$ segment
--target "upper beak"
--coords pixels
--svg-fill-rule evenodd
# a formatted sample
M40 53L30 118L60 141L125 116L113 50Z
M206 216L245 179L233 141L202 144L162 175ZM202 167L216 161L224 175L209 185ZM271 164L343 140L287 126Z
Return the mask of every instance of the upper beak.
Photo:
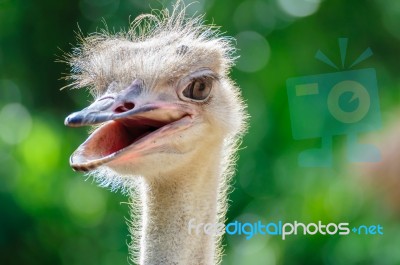
M110 120L114 120L122 118L144 112L150 111L158 107L149 105L137 108L135 102L140 95L143 89L143 81L137 78L132 84L117 95L102 97L86 108L80 111L70 114L65 120L65 125L73 127L76 127L88 125L93 125L105 122Z
M103 97L97 100L92 104L83 110L70 114L65 120L64 125L72 127L76 127L99 124L107 121L124 119L130 117L135 117L150 118L155 117L159 120L174 120L183 115L182 113L192 115L193 110L183 105L163 102L159 101L155 101L151 103L141 104L139 103L139 99L142 93L144 84L142 80L136 79L131 85L116 95Z
M93 125L105 122L111 120L116 120L124 118L149 112L155 110L159 109L163 109L161 104L147 104L141 107L132 109L122 112L117 112L114 110L109 108L102 110L97 109L93 109L92 105L99 104L96 102L88 107L80 111L70 114L65 120L65 125L72 127L78 127L88 125Z

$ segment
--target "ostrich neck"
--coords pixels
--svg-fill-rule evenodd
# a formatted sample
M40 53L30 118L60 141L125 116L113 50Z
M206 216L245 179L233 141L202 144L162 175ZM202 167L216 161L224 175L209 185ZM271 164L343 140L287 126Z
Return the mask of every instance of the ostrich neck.
M200 227L199 233L196 233L196 225L210 223L214 225L217 221L217 205L218 183L220 163L216 156L212 157L208 153L207 160L205 166L197 164L171 176L163 176L164 181L150 182L144 181L142 189L143 197L142 234L140 248L140 265L159 265L197 264L209 265L214 263L215 249L215 237L204 233L204 225ZM193 224L193 229L189 230L189 221Z

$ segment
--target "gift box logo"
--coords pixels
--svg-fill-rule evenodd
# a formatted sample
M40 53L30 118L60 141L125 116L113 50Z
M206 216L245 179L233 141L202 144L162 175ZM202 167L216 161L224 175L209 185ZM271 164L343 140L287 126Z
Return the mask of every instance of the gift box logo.
M348 162L378 162L381 158L379 150L374 145L357 143L357 134L376 130L381 127L381 120L376 73L373 68L349 70L372 55L371 48L366 49L346 70L345 65L347 46L347 38L339 38L342 71L330 73L291 78L287 80L287 88L293 137L297 140L321 137L321 148L305 150L298 155L299 166L332 166L332 135L347 135L346 153ZM338 70L340 69L325 54L318 50L315 57Z

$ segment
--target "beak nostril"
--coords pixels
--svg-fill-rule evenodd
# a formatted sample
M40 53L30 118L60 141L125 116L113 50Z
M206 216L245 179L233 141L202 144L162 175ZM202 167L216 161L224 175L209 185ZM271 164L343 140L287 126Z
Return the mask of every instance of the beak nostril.
M135 104L131 102L126 102L125 104L124 102L124 107L128 110L130 110L134 108L135 106Z
M120 113L128 111L134 108L135 106L135 104L131 102L126 102L121 106L117 107L115 110L115 112Z

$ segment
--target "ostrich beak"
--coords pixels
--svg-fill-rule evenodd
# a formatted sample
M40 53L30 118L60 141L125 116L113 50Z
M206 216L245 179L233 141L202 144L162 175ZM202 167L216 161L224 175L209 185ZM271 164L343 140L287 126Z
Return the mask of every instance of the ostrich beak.
M177 102L165 102L158 100L139 105L143 82L137 78L130 86L122 91L114 97L103 97L96 101L88 107L80 111L71 114L65 120L65 125L73 127L101 124L75 152L71 155L70 162L73 169L79 171L89 171L108 163L117 163L142 156L165 145L167 141L164 139L177 132L187 128L192 124L194 114L196 114L194 110L188 106Z
M135 79L135 81L128 87L115 96L110 96L102 97L86 108L80 111L71 114L66 118L64 122L66 126L75 127L100 124L112 120L119 120L128 117L148 112L162 108L168 109L167 105L163 106L161 102L157 104L148 104L141 106L137 106L135 104L143 89L143 81L139 79Z

